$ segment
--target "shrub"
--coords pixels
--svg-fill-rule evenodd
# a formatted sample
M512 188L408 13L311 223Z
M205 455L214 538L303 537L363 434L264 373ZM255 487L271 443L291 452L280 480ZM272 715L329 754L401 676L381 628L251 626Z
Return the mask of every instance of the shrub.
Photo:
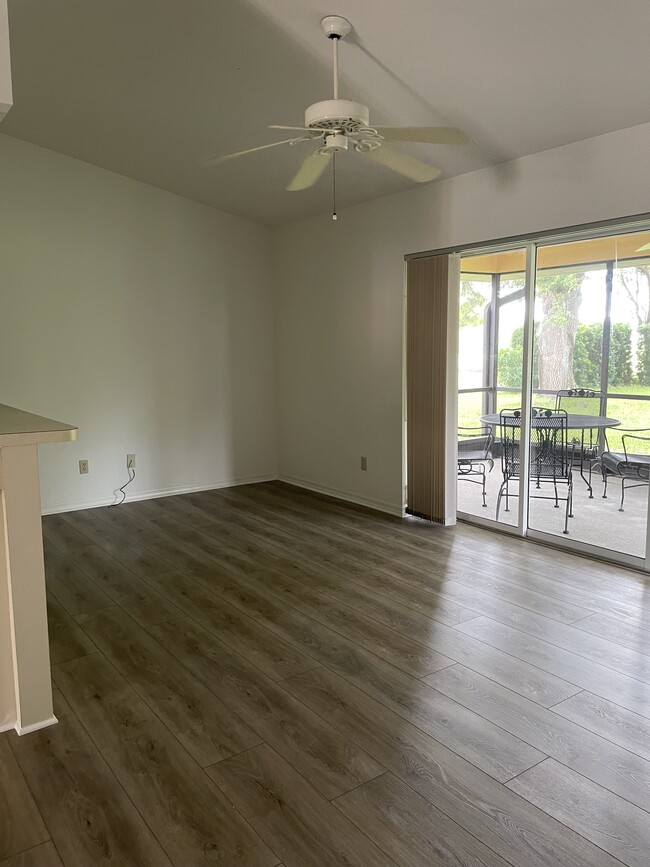
M574 379L578 386L599 390L602 353L602 341L603 325L596 323L578 325L575 341L573 364ZM609 370L609 386L631 385L633 379L632 364L632 331L630 325L623 323L614 323L610 333ZM506 387L520 387L522 377L523 327L518 327L513 331L509 347L500 349L498 355L498 385ZM640 384L650 385L650 324L640 328L639 366L638 379ZM538 388L537 347L535 347L535 357L533 373L533 388Z
M637 370L637 380L640 385L650 386L650 324L644 324L639 327L638 365Z
M611 328L609 362L609 387L630 385L633 379L632 370L632 347L631 342L632 330L630 325L623 323L614 323Z
M602 352L602 325L597 324L581 325L577 328L574 352L573 365L574 378L577 386L591 388L597 390L599 389Z
M523 339L524 330L521 325L513 330L509 347L500 349L498 353L498 385L504 387L522 387ZM537 354L535 352L533 372L533 387L538 388L538 377Z

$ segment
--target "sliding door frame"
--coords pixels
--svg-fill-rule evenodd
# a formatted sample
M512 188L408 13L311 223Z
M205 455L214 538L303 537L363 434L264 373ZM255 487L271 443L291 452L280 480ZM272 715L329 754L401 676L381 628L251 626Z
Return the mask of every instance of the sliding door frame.
M530 475L528 471L529 466L530 448L531 413L533 369L534 301L537 247L533 242L526 245L526 264L524 294L525 303L522 369L522 396L521 405L522 415L520 447L520 466L524 471L520 474L518 506L518 523L517 528L519 536L526 536L528 532L529 498Z
M530 409L532 400L534 313L537 250L542 247L650 230L650 214L642 217L571 228L563 231L542 233L499 241L492 244L470 245L453 250L458 256L469 255L475 256L521 249L526 250L526 265L524 295L525 301L522 372L522 467L529 467L530 441ZM638 557L620 552L607 551L594 545L574 540L569 540L529 527L529 473L525 472L521 478L518 502L518 520L516 526L500 524L495 520L462 512L458 513L458 519L483 527L550 545L554 547L587 555L595 559L611 562L650 573L650 502L647 511L645 557ZM446 459L455 467L457 462L457 442L454 448L450 448ZM448 367L457 367L457 354L451 355L451 345ZM460 272L455 292L460 295ZM608 362L603 352L603 365ZM416 254L413 258L426 254Z

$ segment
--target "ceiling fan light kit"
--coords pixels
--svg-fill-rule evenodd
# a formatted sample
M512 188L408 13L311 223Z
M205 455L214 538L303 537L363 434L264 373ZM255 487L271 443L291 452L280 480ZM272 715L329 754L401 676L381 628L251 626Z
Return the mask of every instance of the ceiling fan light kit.
M331 154L340 151L346 151L348 148L348 138L346 135L339 133L334 133L325 137L324 145L319 150L320 153L324 155Z
M371 127L369 107L352 100L339 98L338 65L338 43L352 31L352 26L348 20L339 16L327 16L321 20L321 28L332 43L333 69L333 98L312 104L305 111L304 126L271 125L273 129L293 130L300 133L293 138L205 160L204 165L214 165L233 158L285 144L293 145L307 140L318 145L306 158L286 190L293 192L307 189L315 185L331 161L333 168L333 193L336 189L335 160L337 153L352 150L418 183L424 183L435 179L441 174L440 170L409 155L393 150L386 144L390 141L453 145L467 143L467 137L458 129L446 127ZM336 220L336 206L332 217Z

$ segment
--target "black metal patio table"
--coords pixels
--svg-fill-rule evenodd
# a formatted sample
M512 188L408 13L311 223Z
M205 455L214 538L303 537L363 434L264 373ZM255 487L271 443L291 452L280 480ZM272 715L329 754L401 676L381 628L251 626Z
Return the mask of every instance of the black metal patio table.
M588 489L591 497L593 496L593 490L590 481L584 476L584 436L586 430L603 430L620 425L620 420L604 416L567 413L567 427L569 431L581 431L580 446L580 474ZM485 414L480 417L480 422L493 427L498 427L500 423L500 413ZM534 427L537 417L533 417L530 422Z

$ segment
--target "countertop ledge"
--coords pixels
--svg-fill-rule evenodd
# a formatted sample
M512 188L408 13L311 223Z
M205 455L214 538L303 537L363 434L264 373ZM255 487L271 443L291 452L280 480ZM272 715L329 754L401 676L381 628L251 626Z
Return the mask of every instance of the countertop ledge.
M79 431L76 426L37 415L6 405L0 404L0 447L58 442L64 442L76 440Z

